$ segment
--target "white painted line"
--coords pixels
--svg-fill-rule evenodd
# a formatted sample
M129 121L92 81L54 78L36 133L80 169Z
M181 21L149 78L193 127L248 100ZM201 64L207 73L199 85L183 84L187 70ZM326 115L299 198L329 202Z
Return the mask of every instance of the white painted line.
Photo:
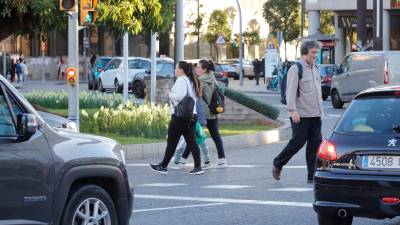
M229 165L231 164L227 165L231 168L250 168L261 167L265 167L265 165Z
M298 169L307 168L307 166L284 166L285 169Z
M170 207L158 208L144 209L136 210L132 210L133 213L143 212L156 211L168 210L175 209L191 208L202 207L212 206L225 205L229 203L212 203L210 204L194 205L180 206Z
M265 167L265 165L243 165L239 164L233 165L229 164L228 167L233 168L250 168L261 167ZM127 164L126 166L131 167L148 167L149 165L150 164L145 164L137 163L139 164L132 163L131 164ZM192 163L186 163L185 166L192 167L195 165Z
M341 115L333 114L327 114L327 116L334 117L341 117Z
M313 188L280 188L278 189L269 189L269 191L287 192L306 192L313 191Z
M206 202L225 203L245 204L262 205L271 205L284 206L305 207L313 207L313 203L301 202L296 202L274 201L267 201L257 200L237 199L215 198L209 198L193 197L173 196L151 195L146 195L136 194L135 193L134 198L145 199L154 199L171 200L192 201Z
M141 184L137 186L150 187L169 187L184 186L189 184L177 183L153 183L149 184Z
M150 167L150 164L138 164L140 163L136 164L134 163L132 164L126 164L126 166L133 167Z
M247 188L254 187L252 186L236 185L213 185L211 186L203 186L203 188L216 189L238 189Z

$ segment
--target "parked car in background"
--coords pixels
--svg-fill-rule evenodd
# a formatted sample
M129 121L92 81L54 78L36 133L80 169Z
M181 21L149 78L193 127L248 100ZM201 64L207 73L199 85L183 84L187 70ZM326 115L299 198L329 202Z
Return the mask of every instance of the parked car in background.
M341 108L345 102L350 102L357 94L363 90L380 85L394 83L400 81L400 51L368 51L366 52L352 52L345 56L336 73L332 78L331 93L332 104L334 108Z
M253 80L254 78L254 68L253 63L247 60L243 59L243 76L248 78L249 80ZM232 66L235 70L237 74L240 74L240 60L238 59L228 59L222 62L225 64L228 64Z
M385 86L365 90L356 96L346 110L336 126L332 134L321 144L317 154L316 169L314 180L314 209L318 214L319 225L351 225L354 217L365 217L378 219L391 218L400 215L400 198L398 188L400 184L400 140L400 86Z
M228 87L229 83L229 72L233 72L226 70L226 66L222 65L224 64L215 63L215 72L214 74L217 81L222 84Z
M88 82L88 89L91 90L97 90L98 88L99 74L103 71L106 66L111 60L112 59L111 57L99 56L93 67L90 65L89 67L89 71L87 76Z
M332 78L335 73L336 69L336 66L333 64L319 64L318 67L320 74L321 80L322 96L323 100L328 100L326 99L330 96L331 90L331 84Z
M123 66L123 57L114 57L108 64L104 70L99 77L99 90L103 92L109 89L113 90L116 92L122 92L123 88L124 81ZM128 81L131 81L136 74L144 71L150 68L151 63L150 59L138 57L128 57ZM128 90L132 90L132 86L128 86Z
M21 94L4 77L0 75L0 178L2 182L0 186L0 224L81 224L128 225L133 206L133 189L129 181L126 169L125 154L121 145L114 140L102 137L68 131L64 129L53 129Z
M53 114L45 112L39 111L38 110L39 115L44 119L44 121L52 127L55 128L60 128L75 132L79 132L78 131L76 123L66 118Z
M166 78L173 79L175 74L175 70L174 63L173 59L167 58L158 58L156 62L156 75L157 79L161 78ZM150 77L151 73L150 69L148 69L143 72L137 73L131 81L132 89L133 94L138 98L144 98L145 96L145 83L144 81L146 77Z
M228 78L231 77L235 80L239 80L240 76L236 71L234 67L229 64L220 63L220 65L224 68L222 69L228 73Z

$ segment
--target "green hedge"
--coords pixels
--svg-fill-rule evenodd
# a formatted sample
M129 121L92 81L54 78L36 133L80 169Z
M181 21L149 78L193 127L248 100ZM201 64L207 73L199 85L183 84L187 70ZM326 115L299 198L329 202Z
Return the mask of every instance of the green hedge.
M275 120L279 117L280 112L277 108L266 103L264 103L239 91L234 90L229 88L220 87L220 89L223 89L224 93L225 96L245 106L254 110L255 111L272 119Z
M66 91L34 91L23 94L31 104L47 108L54 109L64 109L68 108L68 95ZM123 96L120 94L109 94L94 92L81 91L79 96L79 100L80 108L100 108L101 106L114 108L118 106L123 103Z

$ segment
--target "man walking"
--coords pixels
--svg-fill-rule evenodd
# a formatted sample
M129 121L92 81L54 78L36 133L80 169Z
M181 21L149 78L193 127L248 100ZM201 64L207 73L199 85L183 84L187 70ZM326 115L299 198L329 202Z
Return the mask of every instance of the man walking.
M321 128L321 116L323 115L322 102L321 83L318 69L315 64L320 46L319 42L315 41L304 41L301 46L301 59L299 66L295 63L288 71L286 94L287 108L290 118L292 130L292 138L287 145L278 156L274 159L273 164L272 175L276 180L280 180L281 171L283 167L307 142L306 153L307 168L308 172L307 182L312 184L314 175L317 149L322 141Z

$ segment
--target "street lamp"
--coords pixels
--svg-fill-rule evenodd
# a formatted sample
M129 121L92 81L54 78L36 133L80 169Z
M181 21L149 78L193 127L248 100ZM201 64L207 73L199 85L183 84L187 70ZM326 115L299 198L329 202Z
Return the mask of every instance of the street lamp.
M240 5L239 0L236 0L236 1L238 8L239 15L240 31L240 43L239 47L240 47L239 51L240 69L240 86L243 87L243 41L242 24L242 20L241 9Z

